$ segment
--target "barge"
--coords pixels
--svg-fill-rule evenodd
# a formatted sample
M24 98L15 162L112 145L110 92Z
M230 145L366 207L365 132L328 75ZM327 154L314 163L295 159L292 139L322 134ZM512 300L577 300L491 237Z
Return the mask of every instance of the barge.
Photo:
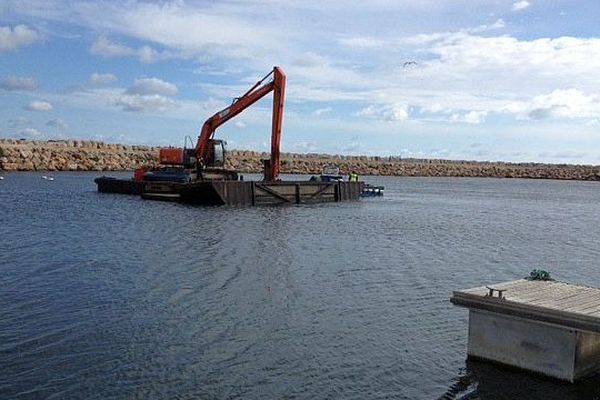
M176 182L160 181L138 181L131 179L118 179L110 177L100 177L95 179L99 192L138 195L145 199L182 202L203 205L236 205L243 206L334 202L359 200L364 186L364 182L351 182L337 181L325 182L303 181L233 181L229 180L213 181Z

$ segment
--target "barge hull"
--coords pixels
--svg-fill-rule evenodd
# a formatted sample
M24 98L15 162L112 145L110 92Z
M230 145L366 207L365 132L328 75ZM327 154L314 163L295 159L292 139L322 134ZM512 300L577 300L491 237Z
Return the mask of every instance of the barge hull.
M95 180L98 186L98 191L106 193L139 194L145 199L179 201L189 203L205 205L236 205L240 206L261 205L296 204L350 201L359 199L364 185L364 182L326 182L292 181L263 182L249 181L210 181L186 183L166 182L141 182L102 177Z
M144 187L144 182L129 180L118 179L109 177L103 177L105 176L98 178L97 177L94 181L97 185L98 192L107 193L134 194L141 195L143 191Z

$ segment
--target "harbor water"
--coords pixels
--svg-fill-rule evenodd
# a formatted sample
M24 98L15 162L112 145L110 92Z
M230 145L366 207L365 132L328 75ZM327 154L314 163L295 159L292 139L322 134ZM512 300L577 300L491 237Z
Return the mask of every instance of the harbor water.
M0 399L419 399L592 399L600 397L600 377L593 377L573 386L479 362L465 362L468 313L448 302L453 290L522 278L535 268L547 270L560 280L600 287L600 183L542 180L365 177L367 182L386 186L385 196L355 202L277 207L200 207L173 203L145 201L136 196L97 193L93 180L97 173L53 173L54 181L41 180L42 173L6 173L0 187Z

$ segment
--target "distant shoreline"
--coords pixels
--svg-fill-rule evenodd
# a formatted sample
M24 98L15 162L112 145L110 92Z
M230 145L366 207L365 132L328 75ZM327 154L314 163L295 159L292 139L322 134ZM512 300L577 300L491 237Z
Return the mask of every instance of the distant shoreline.
M282 153L281 158L281 173L300 174L319 174L325 166L332 164L339 166L341 174L347 174L354 171L361 175L444 177L483 177L576 180L596 181L600 180L600 166L563 164L521 163L444 160L436 159L402 159L398 157L358 156L343 156L339 155ZM152 165L157 163L158 147L115 144L83 140L37 141L13 139L0 139L0 170L5 171L114 171L131 170L143 165ZM262 173L262 159L269 157L267 153L242 150L230 150L228 154L227 167L245 173Z

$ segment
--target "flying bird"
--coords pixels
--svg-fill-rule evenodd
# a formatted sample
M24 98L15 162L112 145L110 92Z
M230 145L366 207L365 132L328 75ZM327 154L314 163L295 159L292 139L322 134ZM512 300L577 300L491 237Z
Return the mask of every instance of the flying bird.
M405 63L404 61L403 68L407 68L411 66L416 66L417 64L417 62L413 61L406 61Z

